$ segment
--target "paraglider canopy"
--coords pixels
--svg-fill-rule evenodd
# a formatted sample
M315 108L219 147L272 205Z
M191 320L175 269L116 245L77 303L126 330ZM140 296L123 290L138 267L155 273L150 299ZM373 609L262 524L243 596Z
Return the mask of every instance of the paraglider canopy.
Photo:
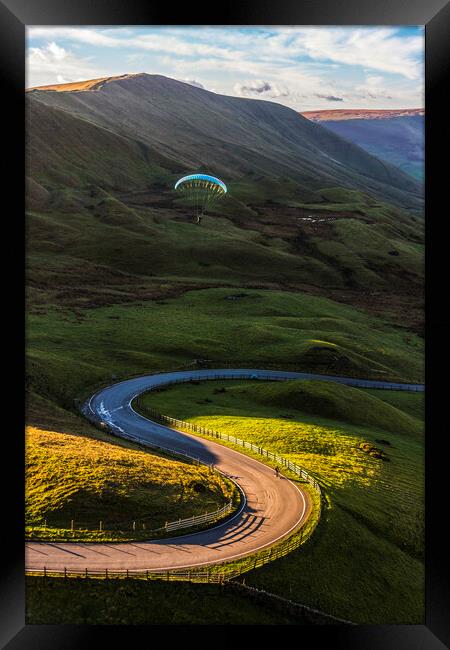
M207 209L211 209L217 200L222 197L227 193L227 188L224 182L216 177L206 174L192 174L179 179L175 184L174 189L183 194L188 203L193 207L197 215L197 223L200 223L201 216Z
M187 184L191 182L192 185L199 185L206 183L206 184L210 183L217 186L222 189L224 193L228 192L225 183L219 179L213 176L205 174L192 174L179 179L175 185L176 190L182 184Z

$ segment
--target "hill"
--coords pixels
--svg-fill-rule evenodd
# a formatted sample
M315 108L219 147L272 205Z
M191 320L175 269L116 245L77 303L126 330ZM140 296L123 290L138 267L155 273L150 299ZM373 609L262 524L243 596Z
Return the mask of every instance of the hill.
M177 384L159 392L150 391L140 399L141 405L212 430L230 434L281 455L300 465L320 482L325 495L320 523L311 540L305 547L246 575L246 583L362 624L417 622L423 619L424 488L423 435L421 416L413 417L410 411L423 410L423 394L410 393L407 405L399 403L392 409L391 396L397 402L398 395L393 391L368 391L318 382L266 382L242 380L210 380L192 384ZM361 425L365 409L372 423ZM325 412L312 415L318 407ZM266 462L274 467L275 462L268 458Z
M169 172L174 165L178 173L204 165L211 167L232 182L251 172L271 177L283 176L292 179L299 189L308 190L337 185L371 192L380 198L404 207L419 209L421 205L420 187L394 167L383 164L365 152L298 115L295 111L276 103L221 95L178 81L157 75L137 74L101 80L80 90L72 90L70 84L65 92L34 89L26 93L29 99L63 111L78 120L86 121L119 136L125 137L164 158ZM45 164L51 166L47 148Z
M421 376L421 344L405 328L422 335L423 219L414 211L420 208L420 187L413 179L283 106L270 102L222 96L161 76L139 74L27 91L27 279L29 388L69 409L74 397L118 373L148 371L192 363L195 357L247 363L249 355L263 364L292 363L321 371L341 362L347 372L408 378ZM316 297L329 299L324 315L348 313L342 303L352 306L352 315L362 309L391 323L385 328L400 345L370 346L355 332L336 355L329 347L327 335L319 336L313 322L307 343L298 340L298 303L313 304ZM289 346L260 346L261 335L250 325L244 360L231 324L255 318L246 298L233 295L252 289L264 303L281 290L289 306L286 324L278 340L289 338ZM202 168L223 176L230 192L198 226L172 189L175 181L184 172ZM167 313L176 319L169 326L182 329L177 311L164 303L193 305L195 328L183 341L166 341ZM224 321L226 349L209 336L216 328L216 292L225 289L225 296L219 299L218 315L233 304L233 319ZM267 331L277 325L269 304ZM153 328L158 320L162 325L156 334ZM130 341L130 326L137 339ZM331 341L342 346L342 337ZM394 206L395 201L412 209Z
M419 421L400 410L378 398L374 394L370 395L365 391L339 384L334 385L329 382L312 380L310 381L293 381L264 385L259 385L247 391L248 397L259 403L293 409L321 417L362 425L368 425L396 433L420 433Z
M361 147L373 155L396 166L422 182L424 178L424 109L386 110L343 110L304 112L303 116L327 128L334 133Z
M102 538L102 534L97 532L102 519L104 539L133 539L143 534L143 524L148 530L164 526L165 522L213 511L223 506L234 494L234 486L220 475L209 472L208 468L174 460L163 455L142 451L131 444L97 439L84 435L55 432L28 426L26 452L26 522L39 536L54 539L71 538L70 527L73 519L76 539ZM133 532L133 520L137 530Z
M85 307L159 297L181 292L194 286L253 285L319 294L393 317L421 332L420 306L423 277L423 220L394 202L420 211L421 191L416 181L285 107L269 102L222 96L158 75L126 75L119 77L31 90L27 94L27 137L28 281L30 305L52 304ZM175 179L186 172L197 168L224 175L230 192L200 228L193 227L192 219L172 190Z

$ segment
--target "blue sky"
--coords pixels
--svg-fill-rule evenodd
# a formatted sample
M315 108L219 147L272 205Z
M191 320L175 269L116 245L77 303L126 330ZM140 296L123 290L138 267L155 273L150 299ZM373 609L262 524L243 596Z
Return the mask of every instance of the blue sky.
M100 27L35 26L27 28L27 87L75 81L131 73L160 74L200 86L217 93L257 98L281 103L297 110L360 108L416 108L424 106L424 31L422 27L351 26L347 27L207 27Z

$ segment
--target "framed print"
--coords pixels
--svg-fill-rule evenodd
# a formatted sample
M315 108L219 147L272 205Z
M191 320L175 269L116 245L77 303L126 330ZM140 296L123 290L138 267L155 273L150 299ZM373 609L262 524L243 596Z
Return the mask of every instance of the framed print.
M25 325L10 332L24 360L25 398L24 420L5 392L6 411L16 417L7 440L15 471L4 487L14 513L7 517L2 635L5 648L74 647L133 637L155 626L197 635L197 626L220 627L225 631L299 625L303 639L359 648L442 648L449 643L448 588L443 578L445 559L445 384L447 317L445 313L445 166L437 162L447 128L444 72L448 56L448 8L443 1L375 4L309 2L227 7L182 7L176 14L160 4L1 1L3 64L8 217L25 257L4 278L17 298L25 287Z

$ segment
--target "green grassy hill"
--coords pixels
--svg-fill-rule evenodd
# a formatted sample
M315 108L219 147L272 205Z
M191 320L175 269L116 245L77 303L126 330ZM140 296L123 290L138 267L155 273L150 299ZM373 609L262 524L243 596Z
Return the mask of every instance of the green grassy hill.
M170 296L198 287L247 286L320 295L370 311L422 334L423 222L420 216L421 189L415 181L286 108L270 102L226 97L155 75L138 75L104 82L90 90L63 92L35 90L27 93L27 270L28 306L32 310L52 305L83 309ZM230 191L198 228L193 222L192 215L172 189L177 177L195 169L222 174Z
M323 418L333 419L360 425L369 425L395 433L417 433L422 429L420 421L378 398L374 392L370 396L365 391L345 385L313 380L308 381L300 380L258 386L246 391L248 398L265 405L284 407L297 410Z
M225 505L231 498L237 499L237 491L231 482L205 467L171 459L167 456L140 450L128 442L115 442L111 439L102 440L79 434L70 434L28 427L26 433L26 514L27 538L64 539L81 539L102 541L134 539L148 535L146 531L164 526L165 522L213 511ZM74 532L69 531L74 520ZM102 532L98 531L101 520Z
M29 315L27 320L28 390L56 403L62 408L73 409L73 398L86 396L100 384L132 375L177 368L196 367L197 360L205 360L210 367L270 367L406 381L420 381L423 374L423 343L419 337L404 332L358 310L323 298L285 292L223 289L194 290L171 299L148 301L123 306L99 307L74 313L70 309L43 308Z
M203 366L263 367L416 382L423 380L423 229L421 188L415 180L278 104L222 96L154 75L135 75L80 92L30 91L27 95L27 419L31 452L28 516L40 523L46 511L54 514L56 526L73 517L92 519L104 506L115 517L119 503L131 515L163 520L165 511L187 513L208 503L222 503L227 487L198 469L183 465L121 446L97 431L95 444L83 434L96 432L77 414L76 404L100 386L137 374ZM307 548L257 573L262 586L352 620L356 601L361 622L419 622L421 607L422 479L419 397L375 394L313 384L307 389L248 385L213 398L201 389L189 412L181 398L168 410L231 431L291 456L320 477L330 492L330 508ZM172 190L176 179L191 171L207 171L223 177L230 192L197 226L190 211ZM116 485L111 485L106 455L115 457ZM390 462L369 453L381 445ZM201 484L206 492L196 494L194 484Z
M273 603L263 603L251 600L246 596L223 586L189 583L166 583L160 580L150 582L133 579L122 579L94 580L79 578L67 580L28 576L26 580L27 603L26 614L28 625L169 625L305 625L317 623L317 618L305 613L283 611L279 605L275 610Z
M326 391L323 382L304 382L304 391L297 386L303 382L272 383L240 381L211 381L173 386L141 398L142 403L166 414L249 441L289 458L315 476L324 488L325 500L321 522L307 545L272 563L246 574L246 583L293 599L334 615L364 624L391 623L422 623L424 614L424 455L423 424L419 415L423 406L424 394L414 393L403 400L403 394L387 391L377 392L330 385ZM358 424L365 405L372 423ZM326 408L321 415L311 414L318 400ZM380 422L376 421L374 402L379 402ZM345 392L349 403L348 408L343 405Z

